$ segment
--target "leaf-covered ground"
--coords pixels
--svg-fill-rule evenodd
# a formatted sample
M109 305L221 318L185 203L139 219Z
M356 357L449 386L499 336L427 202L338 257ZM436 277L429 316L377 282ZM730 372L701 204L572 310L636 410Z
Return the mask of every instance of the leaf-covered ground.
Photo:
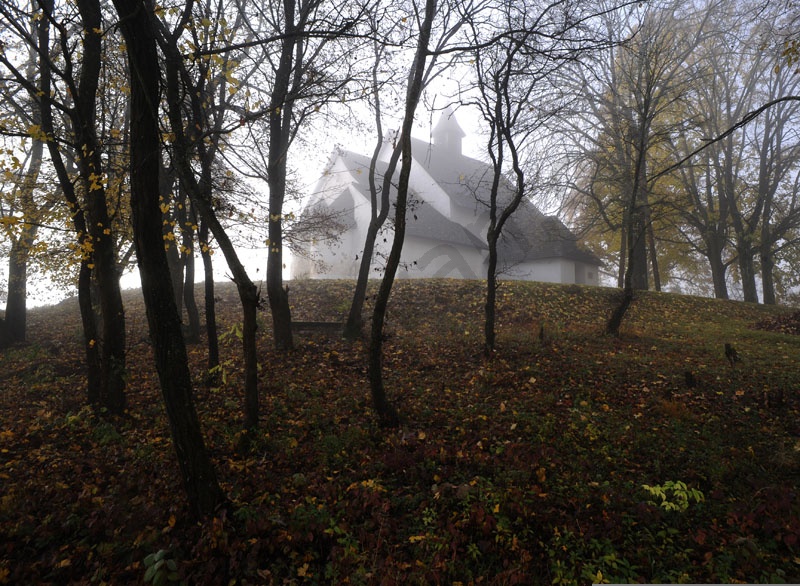
M127 301L130 409L124 420L99 419L84 407L85 381L80 350L80 323L76 301L31 314L29 344L0 354L0 584L406 584L587 584L593 582L800 582L800 395L800 344L787 309L649 293L640 295L619 339L602 336L602 326L616 295L614 290L521 283L504 283L500 291L498 353L489 361L481 353L483 289L477 281L398 282L390 307L385 357L387 387L405 422L398 431L377 428L366 386L365 347L322 334L298 335L294 352L284 356L270 350L269 315L262 314L261 351L262 427L247 455L236 453L242 405L236 293L229 285L219 289L224 355L224 379L218 388L203 387L204 346L190 347L204 432L232 507L204 524L189 522L148 344L141 299L132 292ZM346 315L351 282L299 282L290 284L295 320L337 321ZM732 366L724 356L724 343L733 344L741 360Z

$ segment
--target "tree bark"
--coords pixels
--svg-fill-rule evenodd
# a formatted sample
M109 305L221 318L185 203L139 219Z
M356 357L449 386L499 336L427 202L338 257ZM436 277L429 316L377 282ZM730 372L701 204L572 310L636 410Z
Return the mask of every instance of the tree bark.
M767 246L763 248L760 257L761 267L763 303L769 305L774 305L777 303L773 270L775 264L772 252Z
M126 369L125 346L126 336L124 311L120 289L116 250L107 204L101 147L96 134L96 113L102 55L102 18L99 0L77 0L83 27L83 53L78 95L74 96L77 115L75 132L79 151L80 175L85 190L95 276L98 288L102 319L102 335L101 346L103 387L102 405L112 414L122 414L126 405Z
M709 235L706 239L707 258L709 262L714 290L715 298L720 299L729 299L726 275L726 266L722 259L722 249L724 245L719 243L716 235Z
M489 255L487 271L486 297L484 311L484 349L487 356L494 352L496 344L496 306L497 284L497 266L498 262L497 243L497 238L492 238L493 242L489 242Z
M273 335L275 347L280 350L290 350L293 346L290 309L288 291L283 285L283 207L286 191L287 158L292 119L293 99L288 95L293 73L299 73L301 63L295 62L295 53L301 54L300 46L301 40L296 34L295 18L297 5L296 0L283 0L285 27L285 34L281 43L280 61L275 76L269 111L269 146L268 161L269 211L268 234L269 243L267 269L267 291L273 322Z
M259 291L250 279L228 235L216 215L212 202L212 172L214 157L214 145L207 149L203 140L191 141L184 128L199 129L204 127L203 106L199 101L200 90L191 83L184 67L183 58L175 43L175 37L164 32L160 40L166 56L166 79L168 115L175 138L173 145L174 162L180 180L201 218L213 235L222 251L237 287L243 311L243 335L242 340L245 366L244 411L244 426L247 431L256 427L259 419L258 406L258 368L256 347L257 313L259 302ZM185 83L191 110L191 123L186 125L183 116L184 112L181 91L181 79ZM200 162L200 179L196 178L193 164L196 155Z
M131 134L131 203L137 256L154 354L173 439L191 512L198 517L211 515L224 501L224 495L218 484L214 468L206 450L195 407L188 362L162 237L158 177L160 167L159 90L160 72L151 12L144 0L113 0L120 18L120 27L126 41L130 73L132 125Z
M747 233L742 231L736 230L737 240L736 246L737 256L737 261L742 287L743 297L745 302L759 303L756 281L756 273L754 261L755 252L749 242L749 237Z
M654 291L661 292L661 280L657 252L655 236L655 231L652 223L652 219L648 210L647 217L647 236L648 254L650 258L650 263L653 282Z
M206 221L201 221L198 237L204 271L204 283L205 317L208 350L207 367L209 373L220 365L219 352L219 344L216 320L216 305L212 256L208 241L209 235L208 227Z
M8 343L24 342L26 337L27 323L27 283L30 252L38 231L38 209L34 194L39 177L43 159L44 143L39 137L33 136L29 159L29 163L25 172L20 174L20 181L16 188L21 210L24 215L19 235L12 242L9 254L8 285L5 318L3 322L3 342ZM35 96L31 96L31 106L33 110L33 122L41 124L41 107L36 102Z
M3 322L2 341L0 345L4 345L24 342L26 338L27 320L27 279L29 252L34 239L36 231L35 227L26 225L22 227L23 233L13 240L9 254L8 275L8 287L5 314Z
M178 214L177 214L181 237L181 263L183 270L184 280L181 287L183 304L186 310L187 322L185 329L187 342L193 344L200 341L200 322L199 313L194 294L195 271L194 239L196 220L196 214L188 199L184 196L179 204Z
M401 255L404 241L409 180L412 163L411 136L414 115L422 92L422 84L433 22L437 4L436 0L426 0L424 18L421 24L417 48L409 77L405 106L405 113L400 138L402 161L397 190L394 236L384 275L377 295L372 319L368 366L368 373L373 404L380 424L385 427L397 427L400 421L398 412L388 400L384 385L382 367L383 329L388 302Z
M66 201L77 240L78 249L82 252L78 280L78 297L82 323L87 371L87 402L96 410L100 410L103 380L101 374L103 369L98 338L98 330L91 298L92 272L92 262L88 244L88 232L86 216L79 202L71 176L57 143L54 139L53 104L47 97L51 95L52 73L49 60L42 55L49 55L50 37L50 19L53 9L53 0L41 0L40 5L45 17L40 19L37 33L40 58L40 104L42 119L42 130L48 137L47 143L48 151Z

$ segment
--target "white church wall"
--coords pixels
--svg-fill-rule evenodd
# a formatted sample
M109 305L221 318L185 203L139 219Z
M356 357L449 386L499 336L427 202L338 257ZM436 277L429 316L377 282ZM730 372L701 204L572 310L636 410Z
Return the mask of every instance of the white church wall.
M404 244L402 259L402 267L397 276L403 278L439 278L437 277L476 279L485 278L484 255L482 251L440 242L411 237Z
M552 258L527 262L504 268L499 276L503 278L515 280L530 280L555 283L574 284L576 281L575 262L570 260L564 259Z

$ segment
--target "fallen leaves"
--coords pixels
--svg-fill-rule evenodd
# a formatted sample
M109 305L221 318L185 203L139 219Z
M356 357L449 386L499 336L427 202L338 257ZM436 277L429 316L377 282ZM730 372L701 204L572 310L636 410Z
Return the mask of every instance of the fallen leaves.
M80 324L76 313L61 318L31 316L33 346L0 355L2 430L0 434L0 583L77 582L141 583L147 568L168 559L181 579L201 585L236 580L263 583L330 581L372 583L380 576L392 583L527 583L567 566L612 580L615 568L595 565L599 558L630 562L639 581L669 578L646 569L648 559L669 559L695 581L758 581L764 568L779 568L789 577L800 573L791 553L800 532L799 505L788 497L799 476L796 376L775 363L800 360L800 346L781 336L777 354L749 326L777 309L646 294L620 340L599 336L608 306L609 291L535 284L504 283L498 309L498 353L487 361L480 349L481 287L466 281L400 282L393 296L387 348L387 387L404 416L405 426L387 435L376 426L367 390L364 347L319 334L300 338L293 354L273 353L266 327L261 332L263 420L249 454L237 454L241 360L236 340L224 346L227 381L214 390L197 386L198 408L231 508L203 525L183 523L182 491L147 345L131 348L131 406L127 419L109 422L82 408ZM292 284L294 315L299 319L342 321L351 284L343 282ZM708 495L702 507L673 519L648 507L635 487L672 478L684 480ZM733 372L718 352L720 327L748 357L748 368ZM758 546L758 557L723 568L720 561L740 537ZM222 287L221 331L236 332L237 304ZM48 354L42 334L56 318L65 325L57 341L59 356ZM137 329L131 340L144 337L141 306L129 301L127 315ZM779 409L767 405L761 389L787 386ZM201 346L190 352L199 381L206 356ZM675 545L647 534L648 526L665 532ZM685 388L685 370L696 373L696 388ZM547 344L538 339L541 323L547 323ZM670 320L660 319L667 302Z

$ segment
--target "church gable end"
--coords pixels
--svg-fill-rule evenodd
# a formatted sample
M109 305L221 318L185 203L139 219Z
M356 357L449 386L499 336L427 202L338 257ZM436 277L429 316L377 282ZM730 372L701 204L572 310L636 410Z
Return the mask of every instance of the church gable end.
M403 262L409 277L447 276L465 278L485 278L487 251L488 203L492 177L492 166L462 154L462 143L465 135L449 107L432 130L432 143L412 139L413 166L411 180L411 197ZM600 262L594 255L580 248L574 235L557 217L543 215L532 203L525 199L506 225L499 249L501 266L509 269L506 275L512 278L597 284L596 275ZM318 185L316 201L324 201L331 209L344 214L350 232L341 240L353 249L328 253L336 256L339 268L324 276L347 277L355 274L354 268L343 266L344 258L356 264L369 218L369 157L345 150L335 152L327 174ZM501 206L514 195L513 186L503 178L499 197ZM380 190L387 167L385 159L376 164L376 184ZM391 240L387 237L385 249Z

